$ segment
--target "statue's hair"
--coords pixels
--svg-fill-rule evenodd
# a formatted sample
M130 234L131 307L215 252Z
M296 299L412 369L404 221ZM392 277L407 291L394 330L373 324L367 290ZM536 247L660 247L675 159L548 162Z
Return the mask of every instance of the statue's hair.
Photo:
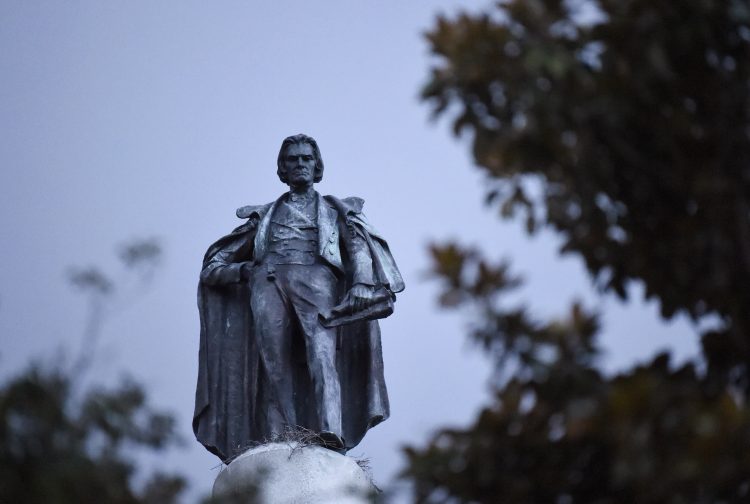
M277 161L277 174L282 182L286 184L287 182L285 174L284 165L285 157L287 149L292 145L297 144L308 144L312 148L315 161L314 182L321 182L323 175L324 167L319 148L316 141L312 137L302 134L297 134L284 139L280 149Z

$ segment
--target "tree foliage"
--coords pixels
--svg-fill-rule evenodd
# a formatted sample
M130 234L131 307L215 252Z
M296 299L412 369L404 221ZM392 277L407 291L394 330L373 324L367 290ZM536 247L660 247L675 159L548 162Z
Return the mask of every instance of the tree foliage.
M659 354L649 362L611 377L604 374L597 368L599 327L597 316L575 302L566 317L545 322L538 321L524 308L507 308L503 298L519 284L509 273L507 264L490 265L479 253L453 245L433 246L434 272L443 284L442 303L446 306L467 308L473 312L471 337L495 358L493 403L483 409L469 428L440 431L425 448L408 448L409 465L404 475L414 482L416 502L547 503L681 503L746 502L750 497L750 408L730 387L718 389L690 362L674 370L667 354Z
M77 399L71 375L62 370L32 367L0 387L0 502L57 503L95 503L150 504L174 502L186 483L181 477L156 473L139 489L134 482L136 463L127 455L137 449L160 450L175 442L174 421L171 416L154 411L146 404L143 388L129 380L110 390L95 387Z
M536 321L527 309L509 309L502 299L516 284L506 264L493 265L478 253L452 244L433 247L434 273L443 282L442 303L472 310L472 338L489 350L496 363L493 400L468 429L442 431L424 448L409 448L406 477L413 479L419 502L747 502L750 498L750 411L746 405L750 389L750 165L750 3L738 0L686 0L681 2L508 0L477 14L441 17L427 36L437 60L423 94L437 116L451 115L454 133L470 135L474 160L491 181L486 200L508 218L521 213L530 233L544 226L563 237L562 251L580 256L600 289L626 298L630 282L642 282L647 296L658 299L664 318L682 311L697 321L719 321L702 335L704 359L675 369L666 353L614 376L605 376L597 366L597 316L576 303L562 320Z
M722 319L721 333L731 339L731 347L711 334L706 344L719 361L750 360L750 300L750 72L750 4L740 0L689 0L680 2L531 0L503 2L486 13L441 19L427 37L439 59L422 94L438 115L455 109L454 132L471 134L475 162L492 178L503 181L491 188L488 198L499 204L505 216L524 211L530 231L544 224L558 232L565 241L561 250L579 255L599 284L625 298L629 281L642 281L647 295L659 299L664 317L682 311L697 319L713 313ZM541 191L528 191L532 180Z
M69 369L62 362L52 365L33 365L0 386L0 503L58 503L167 504L175 502L187 483L181 476L154 472L142 484L135 481L145 477L137 472L138 454L162 450L177 443L174 417L154 410L147 403L144 388L131 380L124 380L116 387L87 386L84 377L91 364L105 309L113 306L111 294L123 282L114 282L96 267L73 271L71 283L89 294L89 312L80 355ZM142 280L153 270L161 250L153 240L132 243L123 249L121 258L127 270L122 280L127 280L134 272Z

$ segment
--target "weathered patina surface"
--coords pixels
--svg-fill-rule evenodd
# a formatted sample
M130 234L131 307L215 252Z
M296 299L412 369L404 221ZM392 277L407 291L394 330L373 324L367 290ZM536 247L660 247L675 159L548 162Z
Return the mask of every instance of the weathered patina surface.
M367 430L390 416L384 377L378 319L391 314L396 294L405 286L385 240L369 224L362 213L362 199L321 196L312 186L322 178L323 164L316 142L303 134L284 139L278 158L278 176L291 189L271 204L238 208L237 216L248 220L209 248L203 261L198 294L201 329L198 382L193 427L198 441L226 462L253 445L275 439L285 432L299 428L316 433L322 444L343 453L360 442Z

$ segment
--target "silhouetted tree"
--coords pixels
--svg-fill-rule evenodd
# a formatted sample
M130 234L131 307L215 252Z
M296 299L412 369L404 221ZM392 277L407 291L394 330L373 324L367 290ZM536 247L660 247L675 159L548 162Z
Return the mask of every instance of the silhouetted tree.
M32 367L0 387L0 503L81 503L166 504L173 503L186 484L182 477L156 473L139 489L134 483L136 464L131 455L138 449L159 450L175 443L174 420L171 416L153 411L146 403L143 388L130 380L113 389L91 388L80 399L74 395L75 384L64 370Z
M157 472L149 476L143 484L136 485L136 457L140 452L162 450L177 443L173 416L153 410L147 403L143 387L129 379L109 390L99 386L85 386L83 376L89 368L106 310L122 303L123 298L111 299L116 284L95 267L72 272L71 281L90 294L90 312L80 355L69 368L62 363L32 366L0 386L0 503L60 503L167 504L176 502L185 485L183 477ZM151 240L131 244L124 248L121 257L128 272L127 279L134 275L142 280L147 279L160 254L159 246Z
M504 265L493 265L476 252L453 245L433 246L434 270L445 286L440 300L448 306L470 306L475 314L472 336L496 358L495 399L468 429L442 431L423 449L410 448L406 476L414 481L419 502L746 502L750 497L750 416L746 399L750 391L750 7L746 1L685 0L681 2L510 0L479 14L442 18L427 36L438 59L423 93L438 116L455 111L454 132L471 135L473 158L493 182L486 198L508 218L521 210L530 233L545 226L563 237L562 252L579 255L600 288L626 298L630 281L643 282L647 296L658 299L664 318L683 311L696 321L718 320L718 325L702 334L704 361L673 369L666 354L615 376L604 376L597 366L597 316L574 304L566 319L538 322L524 309L508 309L499 299L516 284Z

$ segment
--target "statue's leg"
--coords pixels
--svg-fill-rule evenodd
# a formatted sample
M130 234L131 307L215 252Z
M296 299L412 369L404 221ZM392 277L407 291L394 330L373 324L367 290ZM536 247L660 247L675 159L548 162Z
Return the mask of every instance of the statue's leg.
M341 394L338 373L336 367L336 329L320 329L315 330L311 327L305 330L306 336L306 344L308 360L308 364L317 399L317 411L319 418L321 431L329 431L342 438L341 411ZM310 326L313 322L317 323L317 312L314 319L308 321Z
M336 329L326 329L319 323L318 316L320 311L332 307L338 300L339 282L337 278L327 266L318 264L310 266L300 266L289 276L291 297L290 297L304 334L308 367L316 398L316 407L321 431L329 431L342 438L341 401L341 393L338 372L336 366Z
M259 274L254 279L251 290L251 302L254 324L254 330L264 371L271 388L271 404L259 405L266 413L267 423L270 430L269 435L282 433L287 426L293 427L297 425L294 397L292 362L293 317L279 291L278 279L270 280Z

